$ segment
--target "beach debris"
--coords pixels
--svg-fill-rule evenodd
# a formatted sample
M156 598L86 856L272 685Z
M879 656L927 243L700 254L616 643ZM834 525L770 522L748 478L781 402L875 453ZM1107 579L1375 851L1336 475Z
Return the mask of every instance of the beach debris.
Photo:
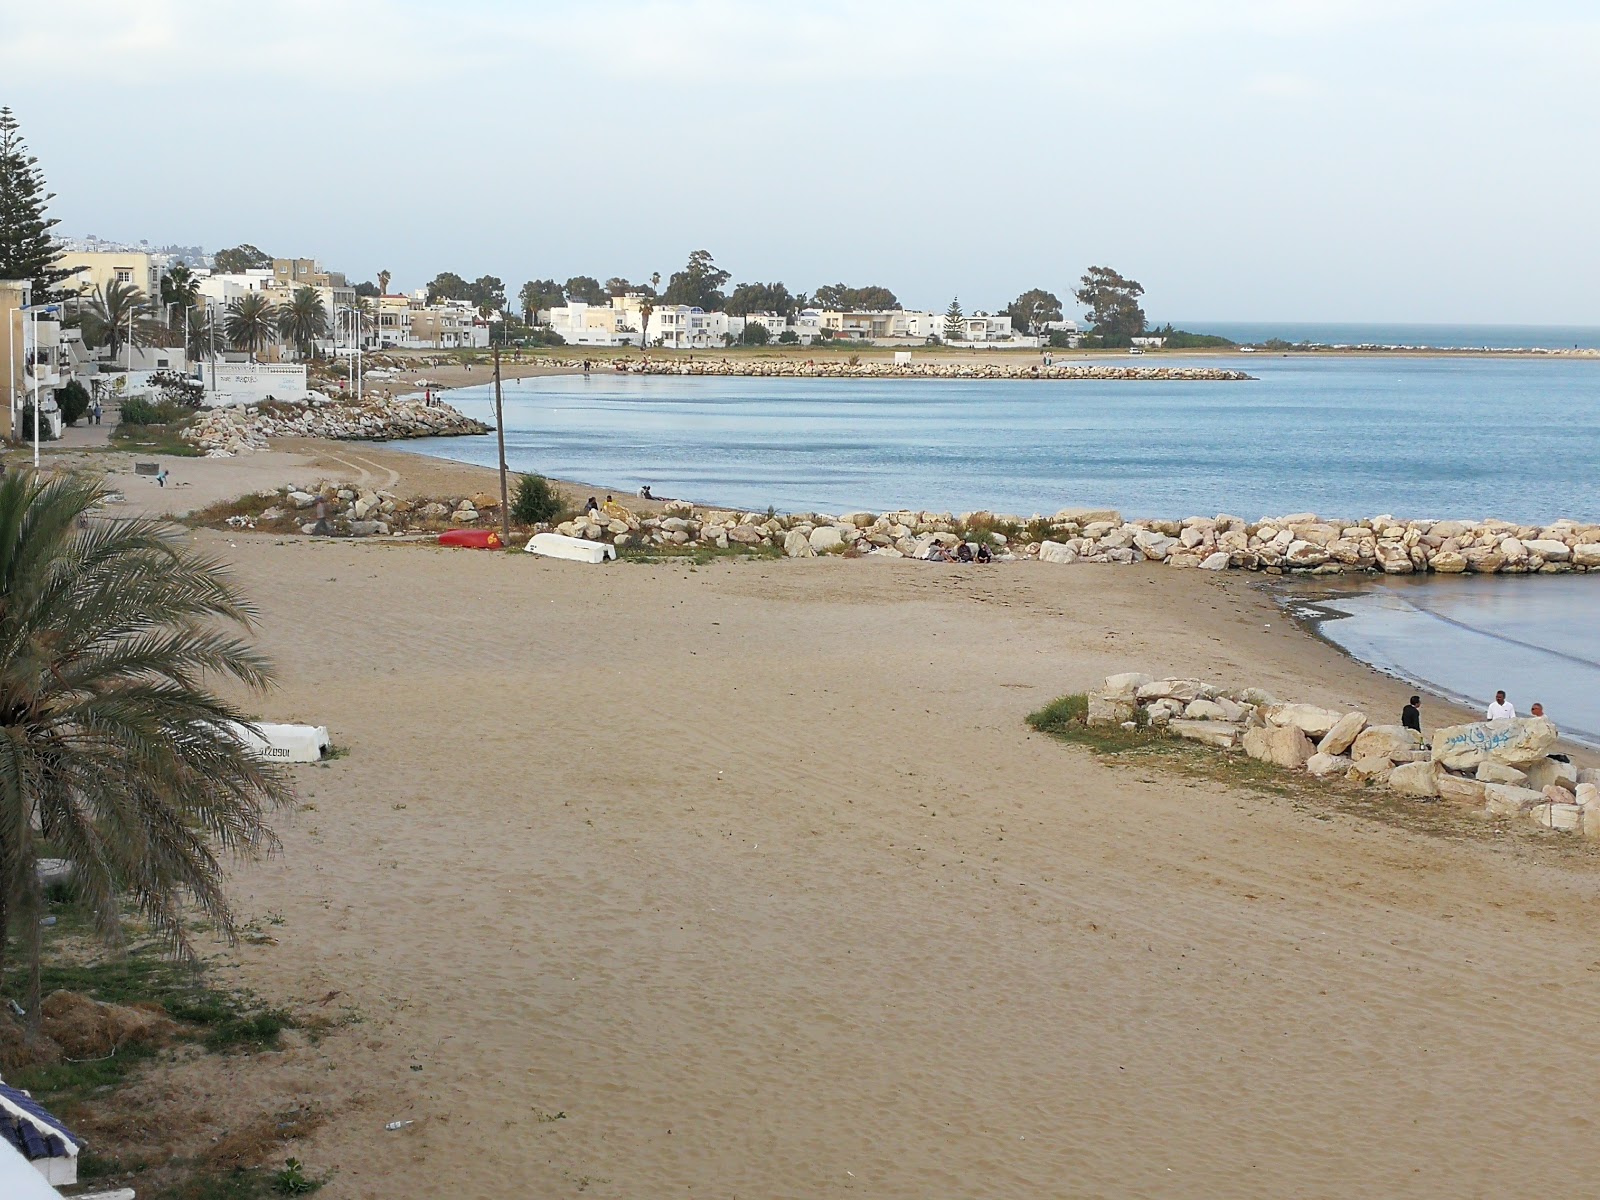
M384 1126L385 1131L393 1132L401 1130L415 1123L414 1120L396 1120L386 1123Z

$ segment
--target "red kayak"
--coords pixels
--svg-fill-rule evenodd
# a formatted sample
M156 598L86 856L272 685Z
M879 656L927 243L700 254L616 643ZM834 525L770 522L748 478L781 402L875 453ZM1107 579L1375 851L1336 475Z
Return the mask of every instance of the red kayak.
M439 535L438 541L439 545L466 548L491 549L501 548L503 544L498 534L491 530L462 529L447 531Z

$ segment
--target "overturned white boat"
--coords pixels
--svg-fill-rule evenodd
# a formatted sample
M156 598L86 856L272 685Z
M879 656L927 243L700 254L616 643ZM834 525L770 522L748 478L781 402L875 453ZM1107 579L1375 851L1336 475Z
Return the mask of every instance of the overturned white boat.
M331 741L326 727L295 724L262 722L251 726L231 722L228 729L237 739L260 757L275 762L298 763L318 762L331 748Z
M536 534L529 540L525 548L526 552L554 558L597 564L617 557L614 545L546 532Z

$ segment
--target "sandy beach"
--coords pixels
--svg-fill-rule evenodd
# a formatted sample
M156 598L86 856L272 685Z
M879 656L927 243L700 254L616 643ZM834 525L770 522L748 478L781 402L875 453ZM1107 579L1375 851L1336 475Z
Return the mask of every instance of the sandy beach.
M329 1197L429 1194L446 1175L459 1195L1172 1195L1499 1195L1538 1189L1581 1193L1595 1169L1595 955L1584 915L1600 897L1597 853L1567 837L1447 837L1155 771L1112 767L1026 729L1026 712L1115 670L1141 668L1255 683L1311 701L1397 711L1407 691L1296 629L1245 579L1132 568L956 568L864 560L587 567L511 555L197 531L197 541L228 559L262 607L261 635L283 678L261 716L326 723L346 756L300 772L304 810L280 817L284 853L234 878L239 914L273 918L275 943L221 954L242 981L276 1002L355 1011L360 1023L242 1066L202 1064L169 1084L245 1114L292 1093L327 1116L298 1156L333 1175ZM302 461L395 471L402 491L466 469L372 447L301 447ZM276 455L185 468L260 470Z
M328 541L199 531L195 540L227 559L262 609L260 635L282 681L259 715L327 724L343 757L298 771L305 808L278 818L284 852L235 876L239 915L269 920L275 943L219 952L219 968L275 1003L360 1017L319 1040L248 1060L205 1058L150 1085L239 1121L295 1102L326 1113L319 1133L293 1150L341 1197L460 1195L1443 1197L1584 1193L1600 1162L1593 1132L1600 1090L1583 1050L1595 1037L1595 952L1585 916L1600 897L1600 851L1558 834L1445 835L1149 768L1112 767L1027 729L1026 714L1113 671L1138 669L1257 684L1297 699L1396 714L1408 691L1289 624L1251 579L1158 569L1017 564L979 570L869 559L590 566L376 541ZM367 445L308 444L249 458L175 463L175 491L129 488L129 510L187 507L203 497L345 468L406 495L481 484L489 473ZM1460 714L1430 703L1430 727Z

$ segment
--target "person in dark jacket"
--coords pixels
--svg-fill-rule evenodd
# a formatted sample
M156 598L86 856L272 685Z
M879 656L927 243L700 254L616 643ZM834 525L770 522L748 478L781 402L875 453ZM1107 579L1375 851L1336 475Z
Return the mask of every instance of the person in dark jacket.
M1404 727L1421 734L1420 716L1421 697L1414 694L1410 699L1408 704L1403 708L1401 716L1401 723Z

